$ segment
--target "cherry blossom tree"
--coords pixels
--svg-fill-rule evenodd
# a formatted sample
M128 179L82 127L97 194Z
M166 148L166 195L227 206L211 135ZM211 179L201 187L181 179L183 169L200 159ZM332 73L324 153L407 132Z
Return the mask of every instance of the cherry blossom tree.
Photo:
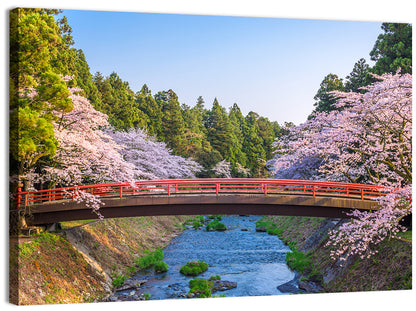
M330 92L337 100L335 111L315 113L310 120L298 126L287 129L288 134L275 141L276 156L269 164L277 175L294 167L301 170L310 163L308 159L319 159L317 171L322 179L338 181L367 183L386 186L392 189L392 194L378 200L381 207L379 211L370 213L354 211L353 215L356 219L340 227L331 233L329 244L337 247L332 256L346 258L351 255L358 254L362 256L373 255L369 245L378 243L389 235L394 235L405 228L400 226L399 221L411 212L412 154L412 78L410 74L402 75L398 72L394 74L374 75L379 81L363 88L364 93L347 92Z
M131 129L125 132L117 131L109 129L104 132L111 137L121 148L119 151L125 161L133 165L136 171L136 178L155 179L172 179L195 178L195 174L201 170L202 166L192 159L174 155L164 142L158 142L155 137L150 136L146 134L145 130L141 129Z
M251 174L250 169L246 168L242 165L240 163L236 162L236 166L235 169L237 173L242 175L243 177L247 177L251 176Z
M219 177L227 178L231 178L231 168L230 163L225 160L221 160L223 161L218 162L211 170Z
M76 88L70 88L70 97L73 103L74 109L68 113L64 113L57 116L57 120L54 124L55 130L55 137L58 141L58 146L56 154L53 158L53 165L44 167L41 177L43 181L50 181L54 184L58 184L62 186L77 185L84 183L116 182L129 181L133 180L137 174L137 170L132 164L125 161L120 153L122 146L119 145L101 128L109 126L106 115L94 109L88 100L84 97L77 94L80 90Z
M72 101L73 109L69 112L55 112L56 121L54 122L55 138L58 142L56 153L52 158L52 165L44 166L40 175L32 172L26 176L35 182L49 182L51 187L56 185L65 186L71 186L89 183L120 182L131 182L135 180L144 179L192 178L202 167L195 161L172 155L165 143L157 142L155 138L147 135L144 130L137 129L126 132L118 132L110 128L107 115L95 110L89 101L84 97L78 94L81 90L77 88L69 88L69 96ZM82 202L88 206L102 219L99 209L102 203L97 197L77 189L75 198L77 202Z

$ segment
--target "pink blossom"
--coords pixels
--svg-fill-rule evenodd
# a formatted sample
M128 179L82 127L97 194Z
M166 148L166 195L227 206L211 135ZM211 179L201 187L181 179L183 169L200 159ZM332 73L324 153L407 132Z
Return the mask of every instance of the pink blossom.
M332 96L338 97L337 106L341 111L336 111L316 113L313 118L298 126L288 128L288 134L275 141L276 154L273 160L268 162L277 176L291 169L302 171L304 168L315 173L309 179L367 183L386 186L394 190L391 194L378 200L381 209L374 212L365 212L353 211L352 216L357 217L331 233L328 244L338 247L332 253L332 257L339 257L344 260L351 255L357 254L364 257L375 253L370 246L379 243L385 238L405 229L398 222L411 212L412 157L412 78L410 74L395 73L375 76L379 81L364 88L367 92L363 94L357 93L332 92ZM315 167L304 166L312 163ZM317 159L313 163L309 159Z

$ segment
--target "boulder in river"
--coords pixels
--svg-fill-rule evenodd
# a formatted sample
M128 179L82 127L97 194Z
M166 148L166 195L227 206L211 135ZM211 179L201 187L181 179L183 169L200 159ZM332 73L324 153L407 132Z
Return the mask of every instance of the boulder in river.
M136 289L140 287L142 285L148 281L146 280L140 280L128 279L119 287L114 291L118 292L123 291L131 289Z
M223 280L215 280L213 281L214 285L212 289L212 292L219 291L223 291L238 287L236 282L234 282Z
M309 293L318 293L323 291L321 290L323 290L321 285L315 282L309 281L304 281L300 280L298 285L300 289L302 289Z

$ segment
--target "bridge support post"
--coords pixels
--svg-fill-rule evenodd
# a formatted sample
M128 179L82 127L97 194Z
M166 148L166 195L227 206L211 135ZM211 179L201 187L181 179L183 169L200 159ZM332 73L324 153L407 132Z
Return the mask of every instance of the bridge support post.
M18 187L17 190L17 210L19 210L21 203L21 187Z

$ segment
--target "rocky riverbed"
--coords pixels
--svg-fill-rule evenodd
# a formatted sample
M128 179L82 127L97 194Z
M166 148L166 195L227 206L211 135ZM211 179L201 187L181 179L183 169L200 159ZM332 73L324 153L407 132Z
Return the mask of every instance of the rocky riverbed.
M207 231L204 226L196 230L191 228L186 230L180 235L172 240L169 246L164 249L164 260L169 266L169 270L161 274L156 274L152 271L142 272L127 281L108 298L109 301L141 300L152 299L193 298L189 293L189 281L195 277L185 276L178 272L181 266L192 260L201 260L208 263L209 269L196 277L208 279L212 276L219 276L221 280L216 283L212 291L227 297L278 295L288 293L283 290L279 290L279 286L292 282L296 282L295 273L288 268L285 261L285 255L290 249L276 236L270 235L264 232L256 232L255 222L261 218L260 216L224 216L221 222L228 226L226 231Z

